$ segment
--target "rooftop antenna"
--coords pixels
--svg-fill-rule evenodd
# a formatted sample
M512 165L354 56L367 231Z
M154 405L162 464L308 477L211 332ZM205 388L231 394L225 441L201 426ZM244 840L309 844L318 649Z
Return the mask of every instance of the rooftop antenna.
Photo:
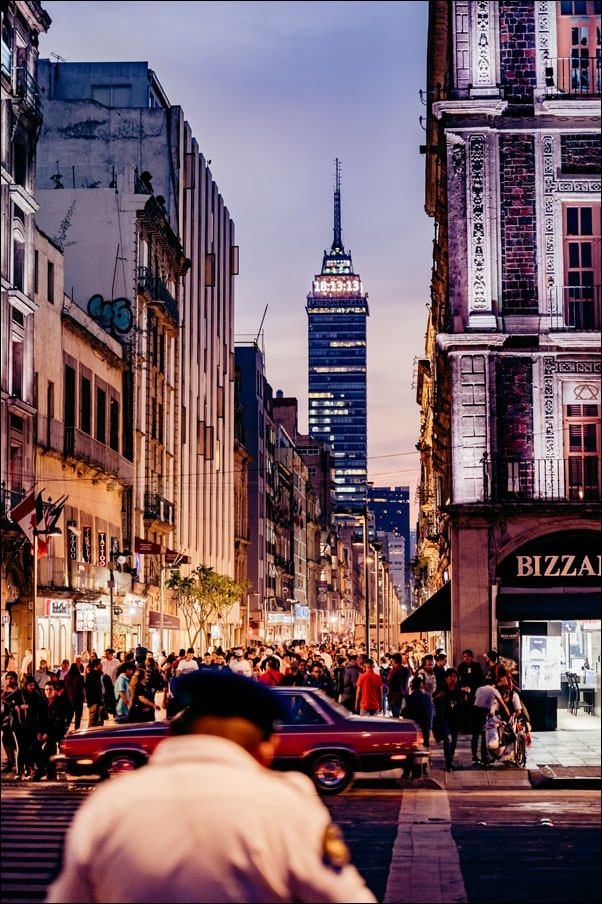
M258 340L261 333L262 327L264 322L268 307L268 304L266 304L263 314L255 340L255 344L257 345L258 344Z
M334 235L332 247L332 251L343 251L344 247L342 243L341 218L341 203L340 199L341 179L341 168L339 158L335 159L335 182L334 205Z

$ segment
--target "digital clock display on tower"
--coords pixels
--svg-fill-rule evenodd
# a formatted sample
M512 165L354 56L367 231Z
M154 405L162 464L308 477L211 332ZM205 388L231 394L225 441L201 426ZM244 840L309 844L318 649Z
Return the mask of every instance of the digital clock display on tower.
M324 275L316 278L313 283L313 293L317 295L340 295L361 294L362 290L361 280L356 276Z

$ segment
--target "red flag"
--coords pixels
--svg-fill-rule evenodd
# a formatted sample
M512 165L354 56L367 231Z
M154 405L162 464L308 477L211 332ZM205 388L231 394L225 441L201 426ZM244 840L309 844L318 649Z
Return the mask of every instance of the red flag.
M34 532L43 519L42 493L36 494L33 488L10 512L11 517L21 528L31 543L33 543L34 537Z

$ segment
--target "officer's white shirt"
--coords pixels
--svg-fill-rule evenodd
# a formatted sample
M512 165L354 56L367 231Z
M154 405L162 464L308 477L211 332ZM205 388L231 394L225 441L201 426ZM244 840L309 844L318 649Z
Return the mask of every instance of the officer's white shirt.
M235 742L203 735L166 738L156 749L147 766L133 773L117 777L98 787L79 809L67 834L62 872L49 888L45 902L56 904L98 902L102 904L147 904L151 902L220 902L270 904L274 902L320 902L324 904L376 904L376 900L353 865L339 862L340 844L332 840L333 829L330 816L308 777L296 772L278 773L263 768Z

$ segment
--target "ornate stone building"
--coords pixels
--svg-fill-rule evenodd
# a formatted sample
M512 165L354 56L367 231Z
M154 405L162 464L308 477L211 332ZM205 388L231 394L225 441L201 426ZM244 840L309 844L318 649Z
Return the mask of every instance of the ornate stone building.
M566 672L585 669L583 680L600 683L600 110L601 82L599 5L592 2L431 2L428 36L426 167L426 209L434 222L431 300L424 356L419 364L418 401L421 407L421 509L416 562L419 609L402 624L402 630L446 637L455 663L466 646L480 656L492 646L516 663L516 677L532 700L536 724L554 728L557 700L562 705Z

